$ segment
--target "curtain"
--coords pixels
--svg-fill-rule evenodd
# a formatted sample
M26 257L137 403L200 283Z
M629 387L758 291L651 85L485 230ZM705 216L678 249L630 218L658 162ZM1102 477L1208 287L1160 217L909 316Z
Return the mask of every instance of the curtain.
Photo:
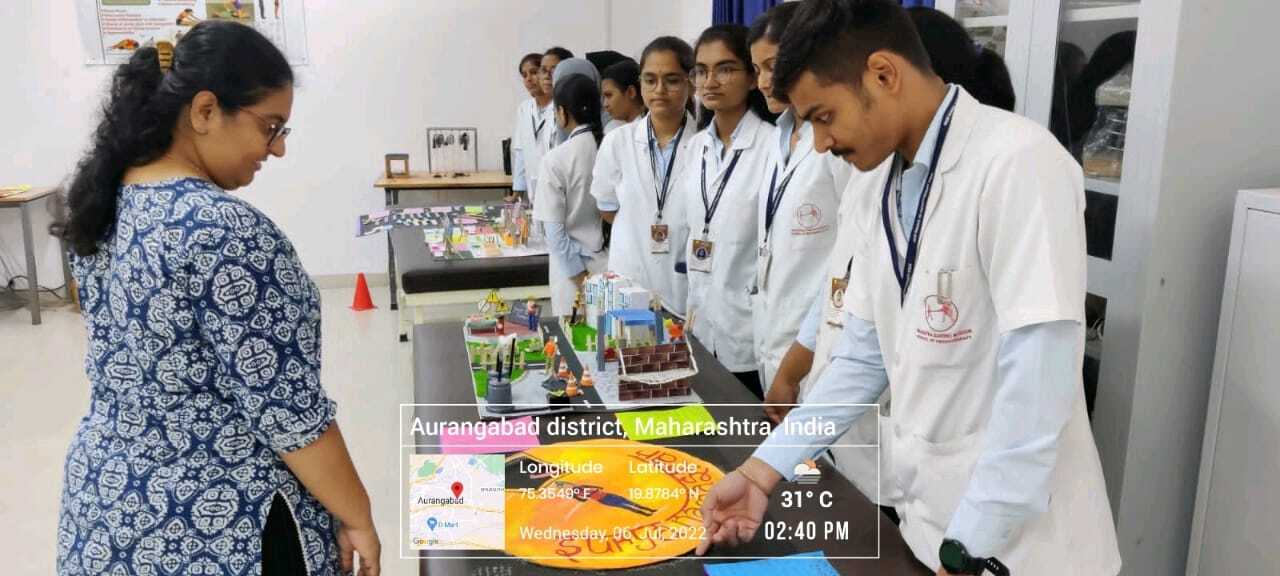
M749 27L758 16L774 6L781 3L781 0L713 0L712 24L741 24Z
M713 25L717 24L734 23L750 26L758 16L779 3L783 0L713 0L713 10L712 21ZM900 0L901 4L907 8L920 6L934 8L934 0Z

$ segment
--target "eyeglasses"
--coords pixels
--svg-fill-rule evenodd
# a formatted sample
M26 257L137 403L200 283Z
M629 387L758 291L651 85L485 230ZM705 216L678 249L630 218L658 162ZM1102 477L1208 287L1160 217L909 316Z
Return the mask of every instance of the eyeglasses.
M291 134L292 128L287 126L282 122L278 122L270 120L246 108L241 108L240 111L247 113L263 124L267 127L269 137L266 145L269 149L277 139L283 140Z
M705 84L709 76L713 76L718 84L722 84L730 82L736 74L746 71L742 67L732 64L720 64L710 71L704 67L696 67L692 75L694 85L699 87Z
M666 90L676 90L680 88L688 82L688 77L675 74L670 74L660 77L656 75L641 76L641 84L643 89L648 92L657 92L660 87Z

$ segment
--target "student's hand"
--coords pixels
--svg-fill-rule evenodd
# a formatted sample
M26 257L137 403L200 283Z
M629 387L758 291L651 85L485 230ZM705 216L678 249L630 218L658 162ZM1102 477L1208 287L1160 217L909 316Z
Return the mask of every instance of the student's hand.
M940 568L937 573L937 576L950 576L950 573L945 570L945 568Z
M358 553L360 557L359 570L355 572L355 576L380 576L380 555L381 547L379 538L371 521L366 527L356 527L344 524L338 529L338 541L341 565L344 571L351 572L354 568L353 553Z
M588 272L584 270L584 271L570 278L577 287L581 288L584 282L588 275Z
M754 458L748 460L743 466L727 475L708 492L701 509L705 533L695 551L696 555L702 556L713 545L737 546L752 539L763 519L768 503L768 494L781 478L770 466Z
M799 394L799 383L787 380L780 374L775 377L773 382L765 396L765 404L764 411L769 420L776 425L780 424L789 412L793 409Z

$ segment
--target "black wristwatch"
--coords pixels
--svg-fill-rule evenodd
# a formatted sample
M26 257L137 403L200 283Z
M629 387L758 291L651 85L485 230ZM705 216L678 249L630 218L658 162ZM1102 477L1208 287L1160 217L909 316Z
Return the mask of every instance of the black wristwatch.
M985 570L996 576L1009 576L1010 572L1007 567L995 558L984 558L972 557L961 542L951 539L945 539L940 547L939 556L942 567L951 575L981 575Z

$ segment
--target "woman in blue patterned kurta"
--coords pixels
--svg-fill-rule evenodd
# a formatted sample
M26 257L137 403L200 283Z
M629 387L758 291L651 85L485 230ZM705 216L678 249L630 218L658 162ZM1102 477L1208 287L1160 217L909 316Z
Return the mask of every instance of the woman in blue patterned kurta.
M225 191L247 185L269 156L284 156L292 98L292 74L282 54L256 30L231 22L202 22L181 40L166 71L155 48L141 48L114 76L109 101L91 147L68 189L68 217L57 226L76 253L72 260L88 330L86 370L92 389L92 401L67 454L59 529L58 574L220 575L297 574L330 575L351 567L353 549L361 554L361 574L377 575L379 548L366 494L354 470L334 419L335 407L320 385L320 297L287 239L267 216Z

